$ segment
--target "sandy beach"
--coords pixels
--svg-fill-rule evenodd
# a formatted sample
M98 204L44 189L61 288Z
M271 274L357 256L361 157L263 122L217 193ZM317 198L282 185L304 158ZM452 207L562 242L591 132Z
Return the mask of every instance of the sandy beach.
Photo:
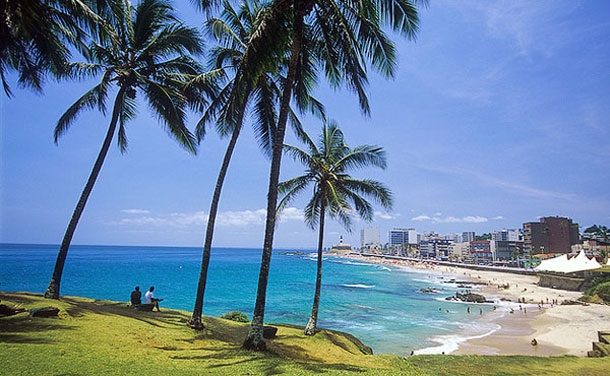
M427 269L444 277L487 283L477 286L476 290L491 300L507 302L496 309L485 309L478 319L483 322L496 324L497 330L483 337L469 339L459 344L458 349L451 354L502 355L536 355L540 356L569 355L584 357L592 348L592 342L597 341L597 332L601 330L610 331L610 306L593 304L587 305L563 305L563 301L572 301L578 299L583 293L542 287L537 286L538 277L533 275L525 275L496 271L481 271L458 267L441 266L377 257L365 257L353 254L345 257L355 258L365 261L421 269ZM479 314L479 308L474 304L470 304L473 314ZM536 345L532 345L532 339L536 339Z

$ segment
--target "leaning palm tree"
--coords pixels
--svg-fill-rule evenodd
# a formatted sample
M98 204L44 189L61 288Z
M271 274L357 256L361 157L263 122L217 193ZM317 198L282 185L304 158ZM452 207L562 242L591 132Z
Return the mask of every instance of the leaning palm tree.
M418 28L418 11L413 0L275 0L272 9L277 17L290 17L291 21L287 26L292 39L289 64L280 105L278 120L274 135L267 199L265 231L263 249L254 311L251 327L243 343L244 348L254 350L265 350L266 346L263 337L263 329L266 294L276 221L276 212L278 200L278 187L284 139L292 91L298 89L298 78L308 74L315 75L316 67L322 67L325 74L331 85L337 87L344 84L358 95L360 107L365 115L370 111L365 90L367 84L366 63L371 63L373 67L387 77L392 77L395 67L396 59L394 46L382 29L384 25L409 38L413 38ZM315 49L307 50L308 36L319 42ZM306 51L315 51L313 55L303 53Z
M337 219L350 232L352 217L355 213L366 221L373 221L373 207L366 198L370 198L389 210L392 205L392 194L382 183L369 179L360 180L348 175L349 170L371 166L385 169L386 165L385 153L380 147L365 145L351 149L346 145L343 134L335 122L331 122L329 126L324 125L317 146L305 133L301 136L308 150L289 145L284 146L285 152L304 165L306 169L305 174L280 183L278 187L279 194L285 195L278 205L278 212L313 184L313 195L305 207L304 214L306 224L313 229L318 225L317 271L314 298L310 317L304 331L305 335L314 335L317 327L322 278L322 259L325 219L327 212L330 218Z
M65 66L71 56L70 47L81 48L86 38L86 31L96 30L104 22L88 5L106 7L106 2L111 0L97 0L94 5L92 0L40 0L14 1L2 0L0 4L0 79L6 96L11 97L12 92L6 76L9 71L17 72L19 86L30 88L38 92L42 91L42 87L47 73L60 79L64 74Z
M195 329L203 329L202 317L205 291L215 225L223 185L236 144L239 137L249 104L254 106L254 128L261 147L267 154L271 149L271 139L277 116L276 105L281 94L280 82L282 78L279 74L281 68L277 61L271 61L264 68L254 84L246 80L244 58L248 53L248 42L253 34L260 30L268 9L264 3L242 1L237 12L229 2L224 3L221 18L212 18L205 23L211 35L219 44L209 52L211 69L207 72L195 78L190 85L194 87L212 80L221 79L227 82L218 95L214 97L197 126L197 135L200 141L204 136L207 124L215 122L218 133L222 136L231 135L217 179L210 206L206 229L198 287L193 313L188 325ZM316 100L310 97L308 91L303 91L297 101L302 110L307 108L318 115L323 116L323 108ZM300 130L300 124L297 117L293 113L292 118L295 129ZM233 78L228 79L230 71Z
M202 52L202 43L196 30L183 25L174 15L170 3L165 0L143 0L135 8L129 0L117 0L114 5L113 17L106 20L112 27L109 37L91 45L87 54L88 63L72 63L68 65L73 76L78 77L101 73L101 81L77 100L60 118L55 129L55 142L67 131L83 109L96 107L105 115L107 108L106 102L112 88L117 87L110 122L103 144L69 223L59 250L52 278L44 297L58 299L60 295L60 282L68 250L75 230L100 171L115 133L118 133L118 144L121 152L125 152L127 147L125 124L136 116L136 96L139 92L176 140L189 152L196 153L196 137L185 127L186 111L189 102L182 89L189 79L200 72L200 66L188 55Z

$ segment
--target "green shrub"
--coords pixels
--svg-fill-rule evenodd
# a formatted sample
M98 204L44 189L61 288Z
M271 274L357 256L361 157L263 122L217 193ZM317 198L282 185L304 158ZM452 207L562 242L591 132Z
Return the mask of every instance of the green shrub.
M598 304L602 304L604 303L602 299L599 296L595 295L592 296L588 295L584 295L577 299L580 301L586 303Z
M231 311L233 312L228 312L222 315L221 318L230 320L238 322L242 322L247 323L249 322L247 315L240 311Z
M606 282L597 286L597 295L602 299L607 302L610 302L610 282Z

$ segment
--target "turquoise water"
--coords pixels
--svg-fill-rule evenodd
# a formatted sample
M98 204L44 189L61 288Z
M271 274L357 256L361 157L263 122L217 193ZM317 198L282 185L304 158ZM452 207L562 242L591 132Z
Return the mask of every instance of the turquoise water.
M405 355L414 350L421 352L451 351L446 342L456 343L464 339L464 332L473 337L489 332L490 328L481 327L466 311L464 304L443 301L445 296L454 295L457 287L446 282L449 276L442 277L437 273L367 263L341 258L325 257L322 293L318 326L326 328L345 331L357 336L377 353L391 353ZM150 285L155 285L155 296L164 299L161 306L192 311L200 267L201 249L184 247L88 246L71 246L66 263L61 286L61 295L127 301L134 286L139 285L144 292ZM241 310L251 318L254 306L261 251L256 249L216 248L212 252L203 314L218 316L228 311ZM264 322L305 325L309 316L313 297L316 271L315 254L294 255L282 254L283 250L276 250L272 257ZM56 245L29 245L1 244L0 249L0 290L44 293L52 273L58 248ZM419 289L434 286L439 294L424 294ZM442 341L446 346L441 346L435 341Z

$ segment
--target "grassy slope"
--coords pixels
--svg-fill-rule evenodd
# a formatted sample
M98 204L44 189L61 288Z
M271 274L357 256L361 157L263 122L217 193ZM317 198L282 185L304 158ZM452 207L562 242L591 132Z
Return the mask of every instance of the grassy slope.
M25 308L53 306L61 309L59 318L32 318L26 313L0 318L0 374L15 375L260 375L280 374L303 375L324 373L330 374L403 375L556 375L603 375L610 369L610 359L589 359L569 357L550 358L532 357L416 356L405 359L392 355L364 355L359 349L360 344L339 332L323 331L312 337L303 336L301 328L280 325L277 338L269 342L269 353L255 353L241 350L240 345L250 325L209 317L205 321L208 329L202 332L194 332L184 324L189 317L187 312L168 310L160 312L136 312L122 303L65 297L60 301L44 300L39 295L0 293L3 304L18 304Z

